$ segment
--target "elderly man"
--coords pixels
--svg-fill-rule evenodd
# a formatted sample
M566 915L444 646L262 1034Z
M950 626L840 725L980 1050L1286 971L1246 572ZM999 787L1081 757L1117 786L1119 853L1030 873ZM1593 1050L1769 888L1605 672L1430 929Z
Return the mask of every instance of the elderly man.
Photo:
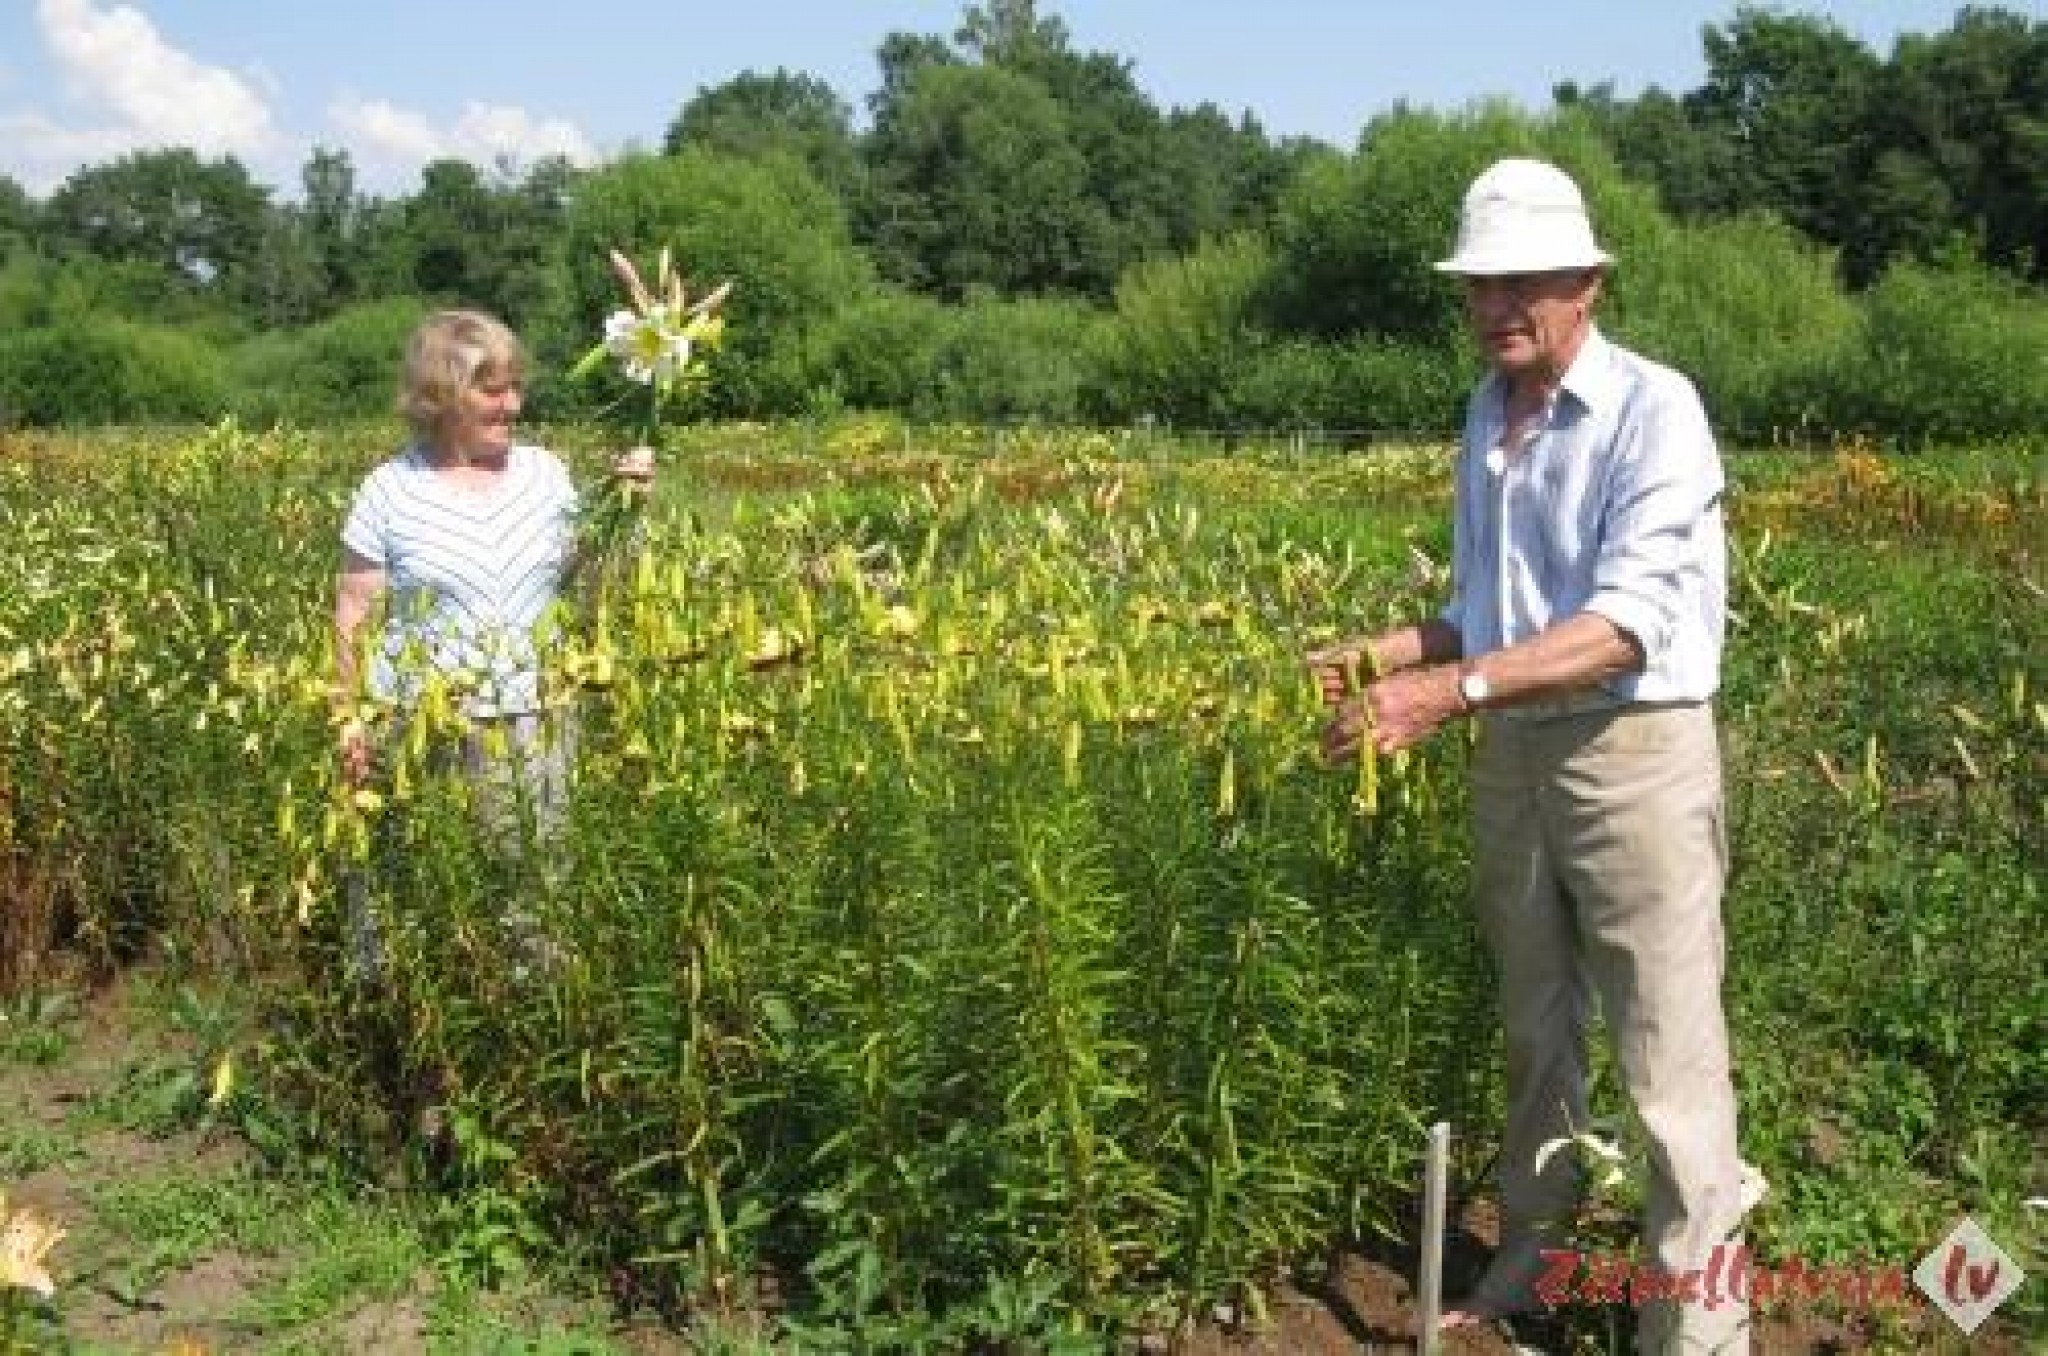
M1716 1246L1732 1239L1759 1183L1740 1162L1721 990L1724 952L1720 902L1726 859L1718 747L1712 709L1724 628L1725 566L1720 459L1699 396L1685 377L1609 342L1592 321L1610 257L1596 242L1576 183L1552 165L1510 158L1484 171L1466 194L1454 257L1436 267L1464 278L1470 325L1492 369L1470 400L1457 470L1452 599L1440 616L1309 656L1333 715L1323 737L1327 755L1348 760L1367 738L1383 753L1414 745L1451 721L1479 723L1473 774L1476 909L1499 970L1509 1098L1501 1159L1502 1244L1476 1291L1444 1316L1451 1327L1533 1309L1544 1249L1560 1247L1579 1191L1573 1154L1538 1151L1587 1124L1584 1024L1596 995L1650 1153L1644 1234L1648 1266L1675 1279L1710 1267ZM1747 1310L1717 1293L1715 1301L1653 1303L1641 1314L1645 1351L1746 1351ZM1347 691L1345 674L1368 649L1378 678L1361 692Z

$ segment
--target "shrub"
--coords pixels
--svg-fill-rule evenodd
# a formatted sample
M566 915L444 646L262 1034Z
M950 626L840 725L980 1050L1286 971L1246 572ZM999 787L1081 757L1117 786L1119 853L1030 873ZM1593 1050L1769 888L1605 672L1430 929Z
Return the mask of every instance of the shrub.
M1337 355L1342 392L1349 409L1347 426L1392 435L1452 436L1459 430L1474 372L1454 348L1389 340L1365 339L1346 344Z
M1604 322L1620 340L1684 371L1699 386L1714 423L1730 438L1753 443L1825 422L1825 412L1813 393L1814 376L1838 362L1857 335L1856 307L1835 283L1833 258L1776 217L1753 214L1731 219L1667 227L1618 262L1611 275Z
M218 416L225 406L227 386L224 358L215 348L182 331L105 317L87 317L61 325L0 334L0 422L17 421L43 426L77 426L119 423L204 421Z
M617 283L605 266L606 252L614 247L635 255L647 272L658 249L668 247L695 288L730 279L735 283L725 344L711 360L707 406L711 413L751 416L799 411L815 391L817 338L838 310L873 290L870 266L850 241L842 207L798 159L784 155L744 161L695 149L676 156L629 156L593 173L580 184L564 225L565 307L538 345L550 366L568 361L595 339L602 316L620 303Z
M815 368L818 374L812 405L842 405L856 409L930 413L941 403L936 379L941 355L950 342L959 309L925 297L897 291L887 291L859 300L835 313L817 336Z
M1404 111L1380 119L1367 129L1356 155L1319 160L1306 168L1282 201L1274 228L1275 282L1271 322L1282 330L1331 338L1374 335L1425 343L1449 344L1464 327L1457 283L1431 268L1453 248L1461 199L1469 182L1492 161L1509 155L1546 158L1572 173L1586 196L1600 240L1623 261L1632 260L1669 228L1649 189L1625 179L1597 134L1575 119L1532 117L1509 104L1491 104L1453 115Z
M235 355L237 413L251 423L357 420L389 413L405 342L427 310L423 303L413 298L395 298L353 306L320 323L289 334L261 336L246 343Z
M939 409L913 411L952 419L1069 424L1080 419L1092 371L1089 358L1104 316L1086 303L1054 299L980 300L963 306L939 359L936 395Z
M1909 443L1956 442L1999 435L2036 433L2048 425L2048 305L2021 284L1972 260L1937 266L1907 264L1893 267L1864 298L1860 341L1834 369L1825 394L1837 427L1872 430Z
M1147 262L1128 269L1117 290L1115 315L1100 357L1105 413L1122 420L1147 415L1188 426L1211 427L1232 422L1231 392L1258 342L1256 307L1271 271L1271 250L1259 236L1243 235L1203 243L1187 257Z

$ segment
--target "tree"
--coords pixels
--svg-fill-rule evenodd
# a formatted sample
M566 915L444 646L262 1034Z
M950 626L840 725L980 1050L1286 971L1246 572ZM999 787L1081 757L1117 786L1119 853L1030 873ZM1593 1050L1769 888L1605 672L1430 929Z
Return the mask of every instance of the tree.
M701 89L672 122L663 143L664 152L675 155L688 148L706 149L745 160L777 153L791 153L804 162L818 180L845 201L851 201L858 189L860 164L851 124L851 109L831 87L818 78L779 70L768 76L748 71L720 85Z
M1842 241L1855 229L1852 166L1865 158L1867 117L1881 63L1863 44L1828 19L1811 16L1785 16L1744 7L1727 26L1709 25L1702 34L1709 74L1704 85L1686 98L1692 120L1712 141L1713 206L1724 212L1770 208L1822 240Z
M269 214L256 252L242 274L238 298L265 330L301 326L324 315L328 293L318 253L303 213L292 209L273 209Z
M250 264L261 246L270 196L232 156L203 163L190 149L140 151L111 164L78 170L51 195L44 212L48 237L59 250L82 250L109 259L144 259L197 290L232 296L239 272Z
M1572 173L1583 190L1604 244L1623 259L1657 247L1667 226L1648 189L1625 179L1599 136L1582 119L1533 119L1512 105L1496 104L1453 115L1405 111L1374 120L1353 156L1326 155L1310 163L1283 198L1274 229L1275 277L1271 303L1275 327L1322 338L1384 338L1449 346L1464 340L1462 303L1455 285L1430 267L1450 252L1464 188L1487 164L1507 155L1524 155L1552 161ZM1626 264L1616 280L1625 289Z
M303 203L301 210L306 235L319 277L318 313L324 315L358 297L365 280L363 224L365 206L357 194L354 168L347 150L315 146L301 172Z
M911 287L957 300L978 286L1007 294L1086 290L1092 280L1086 262L1099 248L1109 225L1101 207L1086 197L1087 165L1071 138L1063 112L1042 85L1026 76L996 67L931 63L920 67L907 83L900 100L883 111L868 141L872 182L864 231L886 275Z
M869 97L870 114L878 126L888 121L907 96L913 82L928 67L961 65L960 60L943 38L897 32L886 36L877 51L880 80L877 88Z
M1174 253L1185 253L1203 240L1244 229L1267 227L1283 191L1300 167L1323 147L1304 137L1277 143L1269 140L1259 122L1247 111L1234 124L1214 103L1204 103L1192 109L1175 109L1164 117L1161 158L1174 193L1167 210L1168 242Z
M429 164L422 170L420 191L406 204L406 222L411 241L411 280L420 291L445 300L483 305L489 289L487 280L494 268L489 255L498 247L494 232L495 204L478 168L462 160L444 159Z
M1032 0L995 0L968 8L951 47L938 40L892 36L880 54L885 80L874 101L874 130L865 143L874 190L859 214L862 238L874 245L890 275L912 286L957 296L963 286L984 285L1006 292L1066 291L1107 300L1124 268L1228 227L1233 216L1235 169L1195 163L1219 143L1175 135L1133 78L1131 62L1107 53L1075 53L1061 20L1040 16ZM1007 135L971 106L983 94L1020 122ZM1004 178L1011 195L1036 199L1005 214L990 209L985 195ZM996 254L1009 247L1031 249L1037 256L1014 269L1002 268ZM949 199L946 212L917 206L936 193ZM1021 152L1025 159L1006 165L1004 157Z
M1869 148L1853 168L1855 229L1842 239L1845 269L1854 283L1871 282L1893 258L1935 261L1959 237L1979 249L1986 260L2038 281L2048 277L2048 23L1993 9L1964 8L1946 34L1902 36L1871 100Z
M547 310L554 280L555 243L577 173L565 160L554 158L538 162L521 180L510 163L500 163L491 179L466 161L438 160L423 169L421 191L380 222L388 270L395 264L399 292L414 291L445 303L474 306L493 312L520 330Z
M1717 181L1717 142L1697 126L1681 100L1653 84L1633 101L1614 98L1612 82L1603 82L1585 90L1568 81L1553 89L1553 102L1563 115L1580 118L1601 133L1626 173L1656 185L1663 205L1678 216L1697 219L1719 208L1724 185Z
M0 265L4 263L16 253L27 249L35 240L40 212L36 202L19 183L9 176L0 173Z
M957 46L984 64L1006 66L1017 70L1042 73L1047 66L1070 54L1069 30L1058 17L1038 17L1035 0L991 0L983 5L968 5L954 39Z

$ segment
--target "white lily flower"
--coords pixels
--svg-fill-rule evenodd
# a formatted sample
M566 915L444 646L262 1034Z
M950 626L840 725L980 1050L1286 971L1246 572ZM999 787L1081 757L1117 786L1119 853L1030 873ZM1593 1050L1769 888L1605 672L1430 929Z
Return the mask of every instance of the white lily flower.
M1626 1176L1622 1166L1626 1161L1624 1153L1618 1145L1589 1131L1580 1131L1544 1142L1537 1151L1534 1165L1536 1173L1540 1175L1558 1151L1573 1146L1584 1156L1606 1162L1606 1169L1600 1174L1597 1185L1600 1189L1609 1189L1625 1182Z
M46 1299L55 1295L55 1285L47 1269L47 1254L67 1233L31 1209L24 1209L8 1214L4 1199L0 1196L0 1288L15 1287L31 1290Z

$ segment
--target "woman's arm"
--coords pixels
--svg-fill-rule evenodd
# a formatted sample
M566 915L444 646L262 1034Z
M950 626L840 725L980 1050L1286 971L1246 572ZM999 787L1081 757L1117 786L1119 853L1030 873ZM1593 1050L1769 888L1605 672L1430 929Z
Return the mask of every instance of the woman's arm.
M606 492L625 501L638 501L643 504L651 497L656 468L654 453L651 448L640 446L619 454L612 462L611 473L614 483L606 488ZM591 567L602 563L600 559L615 543L608 540L597 544L589 540L587 530L578 532L572 540L569 553L562 566L561 585L565 592L575 589Z
M337 582L334 618L335 673L342 702L349 702L359 693L361 632L389 585L384 567L344 547L344 558ZM359 727L344 727L343 742L344 771L351 781L360 781L369 771L370 751Z

